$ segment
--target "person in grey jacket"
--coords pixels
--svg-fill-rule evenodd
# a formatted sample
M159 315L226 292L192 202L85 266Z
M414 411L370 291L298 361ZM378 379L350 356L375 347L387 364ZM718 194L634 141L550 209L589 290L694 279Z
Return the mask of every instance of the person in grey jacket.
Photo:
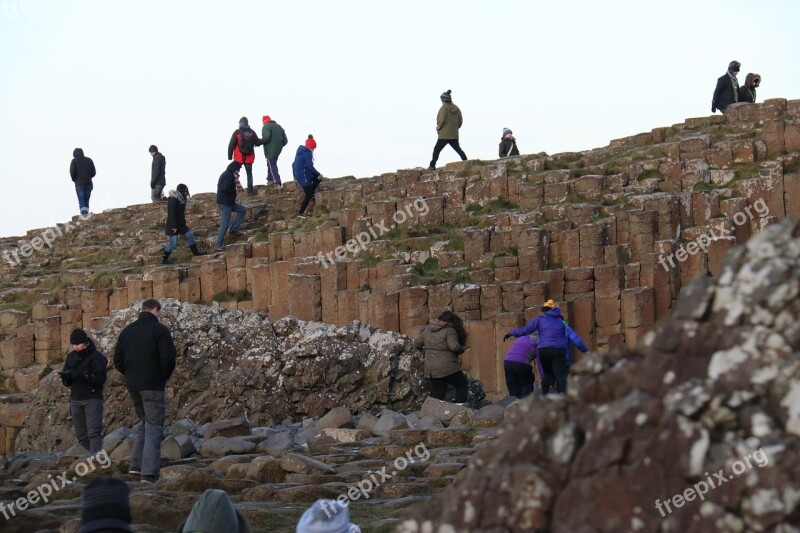
M165 167L166 163L165 158L158 150L157 145L150 145L149 152L153 159L152 164L150 185L151 189L151 199L153 203L156 203L168 200L162 196L162 192L166 184L165 175Z
M455 403L463 403L467 401L468 383L459 361L459 355L466 350L467 335L463 325L463 321L454 313L450 311L445 311L436 319L426 326L415 340L415 346L419 349L424 349L424 376L428 379L431 391L430 396L440 400L444 400L448 385L453 385L456 390Z

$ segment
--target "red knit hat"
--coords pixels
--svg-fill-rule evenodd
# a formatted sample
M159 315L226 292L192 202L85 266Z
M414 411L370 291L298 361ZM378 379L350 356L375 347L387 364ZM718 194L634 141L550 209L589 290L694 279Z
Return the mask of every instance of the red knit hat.
M262 124L265 124L271 121L271 120L270 116L266 115L265 114L262 118Z
M305 142L305 146L310 149L313 150L317 147L317 144L313 137L313 135L309 134L307 139Z

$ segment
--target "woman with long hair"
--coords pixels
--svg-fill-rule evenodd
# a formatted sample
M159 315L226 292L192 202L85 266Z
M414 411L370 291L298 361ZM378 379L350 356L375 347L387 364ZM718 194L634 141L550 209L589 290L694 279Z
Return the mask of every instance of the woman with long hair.
M468 382L459 361L459 355L466 350L467 333L460 317L451 311L445 311L423 329L419 336L415 340L415 346L419 349L424 349L424 376L428 379L430 388L430 396L440 400L444 400L448 385L454 385L456 392L455 403L465 403L467 399Z

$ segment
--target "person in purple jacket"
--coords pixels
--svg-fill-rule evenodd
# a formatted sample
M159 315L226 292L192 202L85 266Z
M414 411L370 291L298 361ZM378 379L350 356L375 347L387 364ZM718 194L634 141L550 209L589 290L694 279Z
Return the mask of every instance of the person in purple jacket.
M511 337L520 337L538 331L539 335L538 354L542 368L542 395L548 394L555 382L556 393L566 394L567 368L567 353L568 344L566 327L560 310L551 299L542 306L542 315L534 318L526 325L508 332L504 337L504 341ZM577 335L574 336L581 344L576 344L582 352L589 351Z
M519 337L510 348L507 353L504 360L504 371L506 384L510 395L519 398L524 398L533 392L535 379L531 361L536 358L536 354L538 341L538 333L531 334Z

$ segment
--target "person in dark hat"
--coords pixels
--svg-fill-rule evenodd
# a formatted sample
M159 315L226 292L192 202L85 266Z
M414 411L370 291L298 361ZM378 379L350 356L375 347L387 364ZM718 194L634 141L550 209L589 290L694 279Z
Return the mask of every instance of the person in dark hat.
M761 78L760 74L748 73L745 79L745 84L738 89L738 101L741 102L756 103L756 89L760 86Z
M499 147L499 157L501 158L520 155L516 143L516 141L511 130L504 127Z
M176 533L192 533L196 532L207 533L249 533L253 530L246 517L236 508L225 491L220 489L207 489L200 497L193 507L188 517L177 529Z
M68 354L62 370L59 374L64 385L70 387L70 410L77 439L82 446L92 454L99 452L102 448L103 396L103 386L106 380L108 361L96 348L94 343L83 329L74 329L70 336L72 351Z
M430 170L435 170L436 164L441 151L448 143L464 161L468 158L459 145L459 130L463 122L461 111L452 101L451 90L448 90L440 95L442 105L437 115L437 125L438 139L434 147L432 159L428 168Z
M165 171L166 161L164 156L158 150L157 145L151 145L149 148L149 152L152 157L151 178L150 182L151 194L151 199L153 203L158 203L167 200L163 197L162 192L166 184L165 175Z
M232 162L220 176L218 181L216 199L221 218L220 228L219 228L215 245L215 251L218 252L224 251L224 237L228 232L232 235L236 236L244 234L239 229L247 212L247 208L236 202L237 194L243 191L239 178L239 173L242 165L237 162ZM231 224L231 214L236 212L236 217Z
M737 76L741 66L740 62L734 60L730 62L726 74L718 78L716 87L712 99L712 114L718 109L724 114L727 107L731 104L738 102L738 95L739 85Z
M83 492L82 503L81 527L78 533L105 533L132 532L131 523L131 510L129 498L130 490L128 486L124 481L109 477L98 477L87 484Z

